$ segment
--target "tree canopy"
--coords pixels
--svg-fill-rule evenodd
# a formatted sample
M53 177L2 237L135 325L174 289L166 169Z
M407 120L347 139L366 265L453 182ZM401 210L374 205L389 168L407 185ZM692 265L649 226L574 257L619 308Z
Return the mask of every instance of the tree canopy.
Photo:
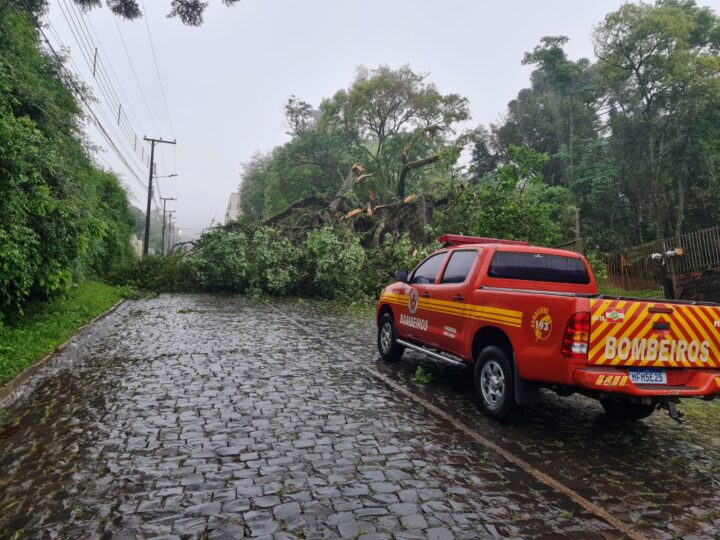
M191 26L200 26L203 22L203 14L209 3L201 0L170 0L170 11L167 17L177 17L185 24ZM106 0L107 7L115 14L126 19L133 20L143 16L140 6L137 0ZM102 5L101 0L73 0L81 7L87 10L96 8ZM237 3L241 0L221 0L227 7Z

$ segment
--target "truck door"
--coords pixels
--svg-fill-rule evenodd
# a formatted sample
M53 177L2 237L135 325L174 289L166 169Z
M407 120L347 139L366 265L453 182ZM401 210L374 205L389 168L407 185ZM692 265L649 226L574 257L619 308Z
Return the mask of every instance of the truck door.
M401 311L399 331L401 335L406 335L426 345L439 347L439 339L442 334L442 325L439 319L440 314L433 310L432 301L438 275L448 252L441 252L430 256L418 266L408 280L409 292L407 309Z
M466 315L465 310L468 284L468 278L478 258L478 250L461 250L457 249L450 252L450 257L439 281L435 288L433 300L437 310L441 311L443 321L440 339L441 348L454 354L462 354L463 348Z

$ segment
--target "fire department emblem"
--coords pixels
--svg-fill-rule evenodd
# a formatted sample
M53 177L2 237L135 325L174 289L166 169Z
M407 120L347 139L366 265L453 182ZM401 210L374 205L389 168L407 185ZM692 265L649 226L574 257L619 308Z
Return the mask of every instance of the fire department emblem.
M408 304L408 309L410 314L415 314L417 310L419 301L419 295L417 289L412 289L409 295Z
M531 319L531 328L535 337L535 341L542 341L547 339L550 335L552 331L552 318L549 313L549 308L545 307L539 307L534 313Z

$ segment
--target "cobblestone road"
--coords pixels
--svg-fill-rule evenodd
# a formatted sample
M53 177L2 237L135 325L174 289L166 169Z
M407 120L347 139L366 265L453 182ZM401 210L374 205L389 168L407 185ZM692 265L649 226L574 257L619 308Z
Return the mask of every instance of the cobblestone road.
M720 530L717 420L708 414L681 428L659 415L629 428L608 424L595 404L584 399L544 397L542 404L511 425L498 424L481 417L472 403L467 376L426 363L417 355L408 355L399 366L384 366L376 356L372 320L340 315L318 305L302 303L264 305L242 298L203 296L165 296L152 300L126 303L79 338L27 395L0 411L0 536L133 538L137 537L284 538L618 538L618 531L370 375L362 366L373 366L612 513L650 538L715 538ZM412 384L411 376L419 362L434 374L434 382L424 387Z

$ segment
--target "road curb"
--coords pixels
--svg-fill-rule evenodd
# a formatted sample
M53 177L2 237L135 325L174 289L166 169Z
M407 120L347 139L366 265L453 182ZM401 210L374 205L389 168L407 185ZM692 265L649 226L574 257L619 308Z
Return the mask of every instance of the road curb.
M46 366L54 359L56 355L62 352L76 339L86 330L97 322L114 312L120 305L124 303L125 299L121 299L109 309L98 315L82 326L76 329L69 338L54 350L23 370L0 389L0 408L34 375Z

